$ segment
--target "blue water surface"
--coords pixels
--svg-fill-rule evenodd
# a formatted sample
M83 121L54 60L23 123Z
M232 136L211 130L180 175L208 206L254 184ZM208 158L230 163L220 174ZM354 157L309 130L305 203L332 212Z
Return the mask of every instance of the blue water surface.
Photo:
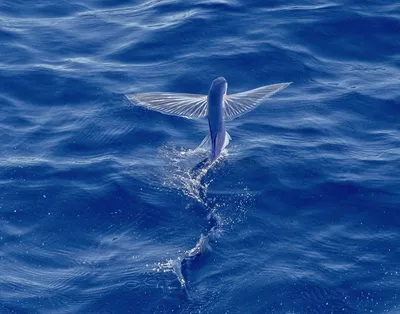
M400 7L397 1L373 0L284 1L248 0L144 0L140 1L82 0L2 0L0 10L0 313L400 313ZM159 91L183 93L207 94L211 81L221 75L229 82L228 94L243 91L264 85L291 81L295 82L247 114L226 124L232 141L217 164L207 170L200 167L195 177L192 171L208 154L196 148L208 132L207 121L168 116L131 105L124 94Z

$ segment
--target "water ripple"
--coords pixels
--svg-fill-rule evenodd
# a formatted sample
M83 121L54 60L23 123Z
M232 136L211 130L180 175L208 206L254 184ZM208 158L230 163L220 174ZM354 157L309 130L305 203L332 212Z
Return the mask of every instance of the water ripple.
M138 312L327 313L396 312L399 308L398 225L400 145L399 114L399 40L400 19L398 5L390 1L315 1L276 2L224 0L105 1L79 0L71 2L42 0L31 6L22 1L0 2L0 134L0 313L134 313ZM272 83L294 80L293 85L244 117L226 123L233 140L220 163L199 180L191 176L193 167L208 155L195 149L208 132L207 122L181 119L130 106L123 97L125 93L160 91L207 94L211 80L222 75L228 79L230 94Z

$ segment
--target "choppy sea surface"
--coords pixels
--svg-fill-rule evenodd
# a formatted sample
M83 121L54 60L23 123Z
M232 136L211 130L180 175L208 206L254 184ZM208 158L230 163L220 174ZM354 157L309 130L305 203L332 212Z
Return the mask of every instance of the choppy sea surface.
M61 0L1 0L0 13L0 313L400 313L400 4L395 1L369 1L159 0L155 1ZM292 85L272 97L255 110L226 124L232 141L217 164L208 169L195 169L208 152L195 150L208 131L207 121L168 116L131 105L124 94L156 91L207 94L211 81L220 75L227 78L230 94L269 84L292 81Z

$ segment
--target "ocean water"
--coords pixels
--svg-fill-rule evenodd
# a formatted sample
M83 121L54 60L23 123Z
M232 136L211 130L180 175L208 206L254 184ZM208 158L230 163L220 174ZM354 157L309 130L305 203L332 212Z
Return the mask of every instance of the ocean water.
M120 1L100 0L49 1L1 0L0 11L0 313L400 313L400 5L395 1L376 0L360 1L166 0ZM267 100L255 110L226 124L232 141L217 164L207 169L198 164L208 153L196 149L208 131L207 121L169 116L130 105L124 94L157 91L206 94L213 79L222 75L228 80L230 94L269 84L292 81L292 85Z

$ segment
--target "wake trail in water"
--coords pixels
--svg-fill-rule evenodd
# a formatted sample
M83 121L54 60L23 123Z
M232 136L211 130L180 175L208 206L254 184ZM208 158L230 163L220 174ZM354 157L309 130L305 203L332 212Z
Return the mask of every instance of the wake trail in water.
M201 234L197 242L194 247L183 252L175 259L170 259L163 263L156 263L154 270L158 272L173 272L177 277L181 285L185 290L188 296L190 297L185 277L183 274L184 267L189 262L211 249L209 244L219 238L223 232L223 221L217 212L217 207L210 204L207 199L207 190L209 185L212 181L206 182L206 174L223 159L226 154L224 154L218 159L212 163L207 158L202 161L191 169L184 165L185 161L189 157L204 153L204 151L195 150L179 151L174 150L162 152L175 164L174 170L173 182L168 182L168 185L178 188L186 195L202 204L208 213L207 217L210 227L206 234Z

